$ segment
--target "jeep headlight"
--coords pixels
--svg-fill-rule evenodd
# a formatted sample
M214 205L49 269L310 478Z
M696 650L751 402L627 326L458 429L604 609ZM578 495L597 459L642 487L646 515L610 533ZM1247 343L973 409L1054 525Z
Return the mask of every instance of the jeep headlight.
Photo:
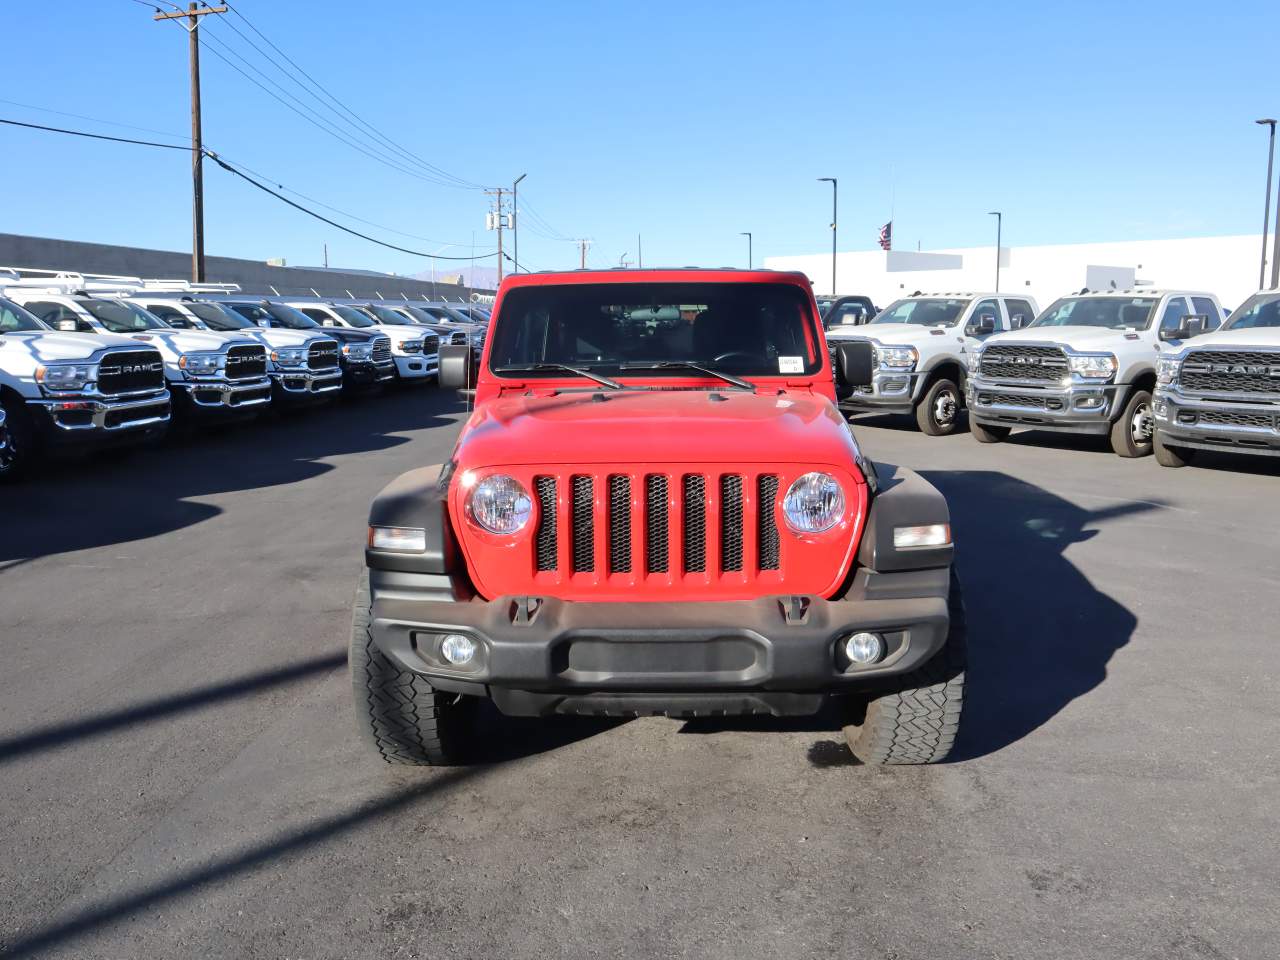
M272 351L271 358L278 365L284 367L291 367L303 365L307 362L307 347L281 347Z
M783 500L783 512L788 527L794 532L804 534L820 533L830 529L838 523L843 516L845 504L842 490L837 480L828 474L820 472L811 472L800 477L791 484Z
M1180 363L1178 359L1170 357L1162 357L1158 359L1157 370L1157 379L1159 383L1166 384L1172 383L1176 378Z
M44 388L52 392L74 391L82 389L97 377L97 365L82 363L51 363L53 364L37 366L34 379Z
M353 344L349 343L344 345L342 349L343 355L353 362L364 362L372 359L373 352L373 348L371 344Z
M185 353L179 357L178 366L188 377L206 377L218 375L221 356L216 353Z
M918 359L918 352L914 347L906 346L879 346L877 350L879 365L886 368L908 370L914 368Z
M1069 365L1070 371L1084 379L1093 380L1108 380L1116 374L1117 362L1115 355L1109 354L1099 355L1078 355L1069 357Z
M515 535L527 525L532 514L532 501L529 494L518 480L508 475L497 474L484 478L472 488L467 498L467 512L473 521L488 532L500 535Z

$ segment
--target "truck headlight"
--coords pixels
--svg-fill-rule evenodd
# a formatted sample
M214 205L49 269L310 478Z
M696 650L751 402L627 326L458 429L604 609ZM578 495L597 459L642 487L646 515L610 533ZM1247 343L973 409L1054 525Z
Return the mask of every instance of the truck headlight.
M1069 357L1069 368L1072 373L1089 380L1110 380L1114 375L1117 368L1117 361L1115 356L1111 354L1099 355L1078 355Z
M188 353L180 355L177 366L188 376L195 377L202 377L215 376L219 371L220 355L216 353Z
M467 510L471 519L488 532L501 535L515 535L527 525L532 514L532 501L528 493L518 480L510 476L498 474L483 479L471 489L467 502Z
M783 510L786 523L793 532L805 534L823 532L835 526L843 516L845 506L843 492L837 480L828 474L812 471L802 476L792 483L783 499Z
M1157 372L1157 379L1159 383L1168 384L1173 382L1176 378L1180 363L1179 359L1162 357L1158 359Z
M970 375L976 375L980 372L981 354L981 349L967 352L967 370Z
M368 344L345 344L342 349L343 355L352 361L359 362L364 362L372 359L373 351L372 345Z
M71 363L51 363L53 364L37 366L35 373L35 380L47 390L56 392L80 390L97 377L97 364Z
M915 367L918 359L918 352L914 347L906 346L881 346L876 349L880 366L895 369L909 370Z
M423 339L416 339L414 340L407 340L399 342L398 346L401 351L405 353L420 353L423 348Z
M303 365L307 362L307 355L308 351L306 347L281 347L272 351L271 358L278 365L284 367L291 367Z

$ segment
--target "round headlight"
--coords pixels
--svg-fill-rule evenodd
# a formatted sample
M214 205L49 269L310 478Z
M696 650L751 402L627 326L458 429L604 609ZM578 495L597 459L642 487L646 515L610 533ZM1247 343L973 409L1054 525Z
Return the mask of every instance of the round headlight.
M844 512L844 497L841 487L834 477L820 472L811 472L800 477L789 487L783 502L784 515L788 526L796 533L818 533L828 530L838 523Z
M492 475L479 482L471 491L468 503L470 516L482 528L494 534L509 535L517 533L526 526L532 513L532 501L527 491L515 478L505 475Z

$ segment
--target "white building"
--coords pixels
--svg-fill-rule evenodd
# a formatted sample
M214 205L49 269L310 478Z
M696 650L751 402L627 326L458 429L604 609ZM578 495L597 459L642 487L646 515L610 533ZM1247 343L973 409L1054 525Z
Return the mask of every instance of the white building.
M1128 289L1136 286L1195 289L1217 294L1224 306L1233 309L1256 290L1262 242L1261 234L1164 240L1012 247L1000 248L1000 291L1031 294L1043 309L1059 297L1086 288L1091 290ZM880 307L914 292L992 291L996 282L995 244L990 246L928 251L864 251L837 254L837 293L867 295ZM768 257L764 265L773 269L803 271L819 294L831 293L831 253Z

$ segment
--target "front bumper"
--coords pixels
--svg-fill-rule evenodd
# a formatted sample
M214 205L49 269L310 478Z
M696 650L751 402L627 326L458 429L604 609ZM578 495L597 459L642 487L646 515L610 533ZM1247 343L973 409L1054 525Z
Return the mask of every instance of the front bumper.
M268 405L272 398L272 380L268 375L253 380L233 381L223 380L187 381L172 384L175 395L181 397L184 409L189 412L204 415L225 415L250 411Z
M1165 441L1175 446L1280 456L1280 402L1263 397L1252 401L1201 398L1184 394L1177 386L1159 386L1154 394L1153 407L1157 429Z
M302 401L321 398L335 393L341 390L343 383L343 375L340 367L315 370L301 368L273 370L270 374L273 387L273 395L277 400L292 401Z
M393 379L396 373L394 362L390 359L382 362L366 361L353 361L345 360L343 364L344 385L348 387L361 387L384 383Z
M395 355L394 359L397 376L402 380L423 380L438 375L439 361L438 354L419 355Z
M426 677L439 689L490 696L503 712L521 715L557 713L813 713L826 696L914 670L943 648L949 631L948 603L949 571L944 569L875 575L864 570L850 600L830 601L815 597L766 597L748 601L655 603L590 603L526 597L503 597L490 601L449 599L448 577L373 569L369 572L373 603L372 636L379 649L402 668ZM882 635L888 650L879 663L855 666L844 657L843 640L862 629ZM440 653L441 638L450 633L466 634L479 644L475 659L464 667L449 664Z
M914 409L916 397L924 381L925 372L915 370L876 368L870 387L856 388L848 397L841 399L841 406L857 409L876 410L885 412L908 413Z
M162 430L171 418L171 402L167 389L157 392L125 398L110 398L97 395L69 396L27 401L37 427L49 442L75 444Z
M1094 384L1082 382L1068 384L1019 381L1000 381L980 376L972 376L966 385L966 401L970 419L986 425L1019 426L1068 432L1105 434L1123 404L1128 388L1127 384Z

